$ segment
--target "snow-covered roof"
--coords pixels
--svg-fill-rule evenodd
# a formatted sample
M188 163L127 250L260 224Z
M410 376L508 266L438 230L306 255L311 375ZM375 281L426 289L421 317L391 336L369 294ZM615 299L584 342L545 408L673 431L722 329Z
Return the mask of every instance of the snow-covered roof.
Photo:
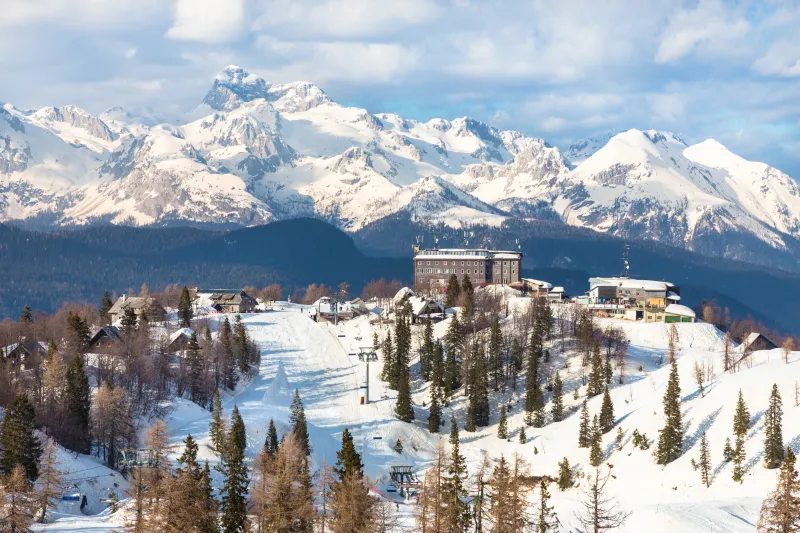
M414 315L418 315L424 311L426 307L432 305L439 309L439 312L442 312L442 306L433 300L429 300L423 297L416 296L412 296L409 300Z
M687 317L695 318L696 314L692 309L686 306L678 304L669 304L665 309L665 313L675 315Z
M182 328L172 333L169 337L169 342L170 344L180 337L183 336L189 338L195 333L192 329L188 328Z
M666 291L670 288L675 287L672 283L664 281L647 280L643 280L627 278L610 277L608 278L589 278L590 288L598 286L611 286L630 289L642 289L648 291Z
M522 278L522 281L537 285L538 286L548 289L548 290L553 288L553 285L551 283L531 278Z
M564 287L560 286L555 286L551 291L551 292L556 293L564 293L565 291Z
M396 294L393 298L393 303L396 305L403 301L406 298L410 296L415 296L414 291L408 287L402 287Z
M462 249L449 249L421 250L415 255L415 259L446 259L451 260L455 259L462 260L469 260L480 259L484 260L491 259L518 259L522 256L522 252L506 251L496 251L485 249Z
M667 294L667 299L671 300L680 301L680 296L676 293L672 291L669 291Z

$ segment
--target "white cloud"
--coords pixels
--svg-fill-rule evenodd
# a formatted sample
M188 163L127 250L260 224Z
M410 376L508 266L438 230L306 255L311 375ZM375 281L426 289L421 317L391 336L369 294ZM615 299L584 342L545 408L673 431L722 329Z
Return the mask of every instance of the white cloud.
M258 43L259 49L269 53L271 60L279 64L280 66L257 69L275 81L289 81L301 79L312 80L318 83L329 81L344 81L350 83L397 83L407 75L416 65L419 59L419 50L397 44L336 42L301 42L289 43L262 36Z
M653 115L653 119L657 122L662 123L673 123L683 118L686 110L686 103L682 94L672 93L663 93L661 94L655 94L648 97Z
M719 0L701 0L694 9L682 9L672 15L667 26L662 33L655 58L658 63L672 62L692 54L702 57L730 56L740 53L736 44L748 34L751 28L750 23L737 10Z
M766 54L756 60L753 64L753 68L755 71L765 75L772 75L784 77L800 77L800 44L793 42L779 42L770 47Z
M69 1L59 0L3 0L0 19L0 27L7 26L11 27L45 21L73 27L117 26L135 23L141 23L158 18L158 13L164 9L162 0L73 0Z
M382 37L399 32L405 28L429 22L437 17L441 11L433 0L378 1L374 0L326 0L307 2L292 0L267 0L262 3L263 14L258 17L253 25L254 31L268 30L274 34L289 37L311 37L316 40L332 38L350 39L377 36Z
M167 32L167 37L171 39L212 43L221 43L234 40L240 35L245 26L245 9L244 0L177 0L174 9L174 22Z
M124 54L125 59L131 59L136 55L137 51L138 50L134 47L127 49Z

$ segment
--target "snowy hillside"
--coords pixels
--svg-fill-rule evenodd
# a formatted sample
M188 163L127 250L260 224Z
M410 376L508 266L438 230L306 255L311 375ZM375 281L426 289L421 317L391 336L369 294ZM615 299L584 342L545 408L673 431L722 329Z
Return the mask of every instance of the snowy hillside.
M678 363L685 437L682 456L666 466L657 465L650 451L635 449L630 442L635 429L654 441L663 423L662 402L670 366L658 366L668 347L668 327L662 324L641 324L616 321L631 341L624 385L614 383L611 391L616 421L624 436L621 451L615 445L616 429L603 437L603 462L615 475L608 488L631 515L620 533L658 533L753 532L762 500L775 485L776 471L763 468L764 413L771 387L776 383L783 398L783 440L795 450L800 450L800 418L794 391L800 376L800 353L793 353L787 366L780 351L756 352L751 365L743 365L736 374L721 372L722 335L708 324L679 324ZM428 467L438 440L448 436L430 434L426 428L428 393L412 359L413 395L416 422L401 423L393 414L396 394L379 379L382 361L370 365L369 405L360 405L366 367L355 355L358 347L371 344L372 333L386 334L386 326L372 326L365 316L337 327L312 321L306 307L280 303L282 310L243 317L249 333L261 349L262 359L259 375L223 401L228 413L236 403L246 424L250 458L263 447L268 420L274 418L281 435L289 428L289 405L295 388L300 390L305 406L313 448L313 468L334 461L344 427L350 428L368 474L375 481L381 497L397 503L403 526L412 527L415 504L386 491L390 465L411 465L420 473ZM461 432L462 450L473 474L485 452L492 460L518 452L529 462L535 475L557 475L557 463L566 456L578 475L578 487L562 492L552 485L552 503L566 532L578 527L574 515L589 466L589 450L577 448L578 413L539 429L526 427L528 442L519 444L518 433L523 424L524 385L515 392L491 392L492 424L473 433ZM208 446L209 412L189 402L180 400L166 422L176 446L190 432L200 444L200 458L215 462L219 459ZM731 464L722 461L723 443L731 435L735 399L741 388L753 418L746 439L745 479L740 485L731 479ZM554 357L549 366L559 372L564 383L564 399L567 413L578 407L585 396L579 360L571 350L561 353L556 340L549 345ZM46 531L111 531L121 521L106 514L95 516L56 516L57 521L41 528ZM705 431L709 442L713 472L710 489L705 487L690 463L699 456L699 439ZM444 412L445 420L454 415L463 429L467 404L459 391ZM508 417L509 441L497 438L498 406L502 403L514 406ZM706 364L714 373L700 395L694 380L694 363ZM588 401L591 415L600 411L600 396ZM437 336L444 335L448 321L435 326ZM398 438L404 445L400 455L393 448ZM414 328L414 336L421 335L421 326ZM572 398L577 387L581 399ZM600 328L613 322L603 321Z
M471 118L418 120L336 104L323 90L309 82L273 84L239 67L230 66L220 71L200 104L182 116L163 118L148 110L111 109L96 117L74 106L48 107L32 112L6 105L0 111L0 220L31 219L82 224L96 220L140 224L180 221L252 225L298 216L320 216L349 231L398 212L418 220L440 220L457 228L465 223L499 224L506 217L552 219L601 231L621 232L621 218L631 235L712 254L754 259L725 239L751 239L777 251L794 253L800 233L800 191L794 180L770 166L741 159L713 139L690 147L671 133L633 130L597 137L573 145L564 153L540 139L512 131L500 131Z

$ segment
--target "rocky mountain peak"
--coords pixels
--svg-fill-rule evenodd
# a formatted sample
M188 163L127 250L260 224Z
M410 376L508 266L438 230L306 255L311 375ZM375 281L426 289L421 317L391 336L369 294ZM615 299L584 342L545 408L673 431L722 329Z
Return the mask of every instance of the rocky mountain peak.
M240 106L242 102L248 102L260 98L268 98L269 84L262 78L235 65L228 65L217 75L211 88L202 101L213 109L223 111L230 111Z

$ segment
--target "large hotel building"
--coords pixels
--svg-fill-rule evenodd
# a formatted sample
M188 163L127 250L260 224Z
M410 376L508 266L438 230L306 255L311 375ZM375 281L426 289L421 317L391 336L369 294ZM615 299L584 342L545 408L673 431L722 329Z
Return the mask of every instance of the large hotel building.
M495 251L483 249L429 249L425 250L414 247L414 279L416 287L429 286L446 286L449 277L454 273L460 279L467 274L474 285L488 283L511 284L520 282L522 253L507 251Z

